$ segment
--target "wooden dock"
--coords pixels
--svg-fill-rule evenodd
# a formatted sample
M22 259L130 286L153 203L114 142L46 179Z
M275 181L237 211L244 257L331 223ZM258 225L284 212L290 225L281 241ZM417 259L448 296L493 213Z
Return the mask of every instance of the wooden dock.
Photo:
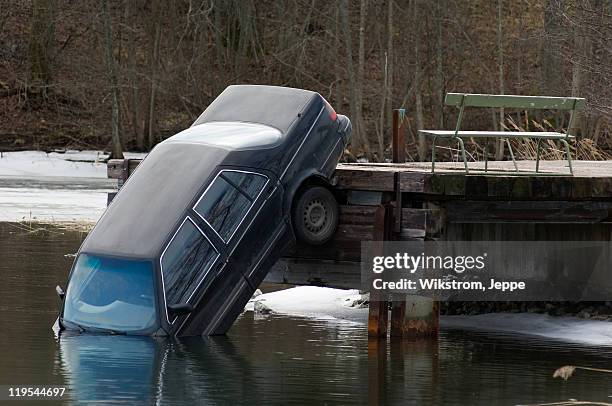
M574 176L514 176L512 162L500 161L488 163L497 174L472 173L464 174L461 163L439 162L435 174L431 173L431 163L373 164L338 164L332 181L340 206L339 226L334 238L322 247L297 245L269 272L266 281L276 283L351 288L360 288L361 241L378 240L548 240L612 240L612 161L574 161ZM436 335L438 327L438 304L408 297L404 302L394 300L390 324L387 319L388 302L371 301L369 331L372 336L385 337L389 329L393 336ZM138 164L139 160L111 160L108 164L108 177L118 179L120 186ZM541 171L559 172L566 161L542 161ZM534 165L534 161L519 161L519 166L526 168Z

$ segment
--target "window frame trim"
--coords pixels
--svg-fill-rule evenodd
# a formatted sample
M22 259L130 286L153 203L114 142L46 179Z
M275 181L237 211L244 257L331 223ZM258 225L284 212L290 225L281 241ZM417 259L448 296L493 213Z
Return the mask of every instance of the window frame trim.
M193 212L205 223L206 223L221 241L227 245L231 242L234 236L240 228L242 224L248 216L268 184L270 179L265 174L252 171L233 169L221 169L206 188L192 207ZM265 181L260 191L250 203L249 209L246 212L232 233L226 241L205 217L196 210L196 208L200 202L205 196L214 183L220 176L224 172L235 172L255 175L263 177ZM233 187L237 189L240 194L249 196L240 188L238 188L230 182L224 178L224 181L231 185Z
M162 283L162 290L164 302L164 308L168 324L173 325L179 316L176 316L171 322L169 319L168 308L165 289L163 266L163 258L167 250L174 240L180 230L187 221L191 222L192 224L209 243L217 255L211 263L191 294L186 301L188 303L199 288L211 269L220 257L220 252L210 239L191 217L188 214L177 228L169 242L166 245L159 259L161 281Z

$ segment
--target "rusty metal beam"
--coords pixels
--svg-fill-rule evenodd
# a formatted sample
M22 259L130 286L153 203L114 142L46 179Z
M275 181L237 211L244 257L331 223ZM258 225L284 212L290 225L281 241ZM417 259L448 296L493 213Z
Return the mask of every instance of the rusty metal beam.
M393 120L392 127L393 125L392 138L392 163L403 163L406 161L405 152L405 126L404 121L405 113L405 109L393 109Z

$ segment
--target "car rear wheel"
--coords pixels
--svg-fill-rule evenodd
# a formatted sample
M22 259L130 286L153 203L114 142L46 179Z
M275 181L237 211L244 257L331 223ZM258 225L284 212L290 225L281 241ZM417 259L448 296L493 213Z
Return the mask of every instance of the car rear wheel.
M313 245L320 245L330 240L336 230L338 223L338 205L333 194L327 188L319 186L311 186L304 190L300 194L294 206L293 218L294 230L298 240Z

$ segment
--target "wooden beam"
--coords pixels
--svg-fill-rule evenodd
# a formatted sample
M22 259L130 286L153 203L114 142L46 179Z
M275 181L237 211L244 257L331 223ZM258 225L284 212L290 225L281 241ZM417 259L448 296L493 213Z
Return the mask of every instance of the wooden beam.
M131 175L142 160L140 159L112 159L107 162L107 177L111 179L118 179L124 182Z
M363 167L355 166L347 168L336 169L334 176L337 189L381 191L394 192L394 173L383 167L379 168Z
M556 223L589 223L612 222L612 202L585 201L473 201L449 201L444 203L449 222L456 223L488 223L511 222Z
M264 281L271 283L301 285L319 286L344 289L361 289L361 262L339 261L324 260L318 259L290 258L281 258L269 271Z

